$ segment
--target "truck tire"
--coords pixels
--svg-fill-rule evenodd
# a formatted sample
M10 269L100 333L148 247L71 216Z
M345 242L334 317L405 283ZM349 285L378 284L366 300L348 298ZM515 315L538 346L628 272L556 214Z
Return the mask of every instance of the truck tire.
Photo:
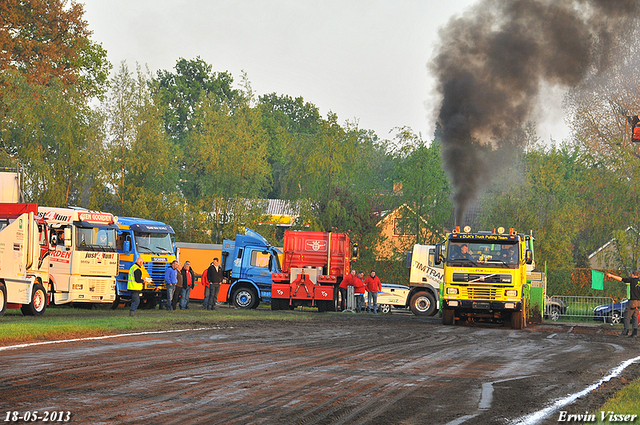
M282 309L281 304L281 299L273 298L271 300L271 310L274 311Z
M110 306L110 309L113 310L117 309L121 303L120 296L116 294L115 298L113 302Z
M31 296L31 302L27 305L22 305L21 310L24 316L41 316L45 312L47 304L47 297L46 292L44 288L40 283L36 283L33 288Z
M326 312L326 310L325 301L321 300L317 301L316 300L316 304L318 311L319 312Z
M447 308L443 308L442 317L442 321L443 325L453 325L455 320L455 313L453 309Z
M243 287L238 289L233 293L232 300L233 303L236 308L245 309L253 309L258 306L259 302L257 295L253 289Z
M409 306L413 314L417 316L431 316L435 314L436 310L436 303L435 299L431 293L424 291L417 292L411 297Z
M521 311L516 312L516 311L512 312L511 317L511 328L515 330L522 330L524 327L524 309Z
M381 304L383 305L379 305L380 312L384 314L391 314L391 305L387 304Z
M7 301L6 288L4 282L0 282L0 317L4 315L6 311Z

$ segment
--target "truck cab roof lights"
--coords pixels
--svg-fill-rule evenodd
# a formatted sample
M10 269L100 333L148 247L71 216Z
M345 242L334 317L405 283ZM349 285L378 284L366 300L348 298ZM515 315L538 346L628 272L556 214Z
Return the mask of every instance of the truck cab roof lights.
M467 225L468 226L465 226L463 230L464 230L465 233L470 233L471 231L471 227Z
M514 228L510 228L509 231L510 234L512 235L516 235L517 232L516 231Z
M502 235L502 233L503 235L505 231L504 227L500 226L497 230L498 234Z

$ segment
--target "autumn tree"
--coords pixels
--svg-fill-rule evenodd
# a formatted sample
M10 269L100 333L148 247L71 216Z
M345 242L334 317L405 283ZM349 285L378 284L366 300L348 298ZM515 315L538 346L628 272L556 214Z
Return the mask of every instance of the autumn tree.
M87 22L83 18L84 12L82 4L73 1L59 0L28 1L6 0L0 6L0 70L15 70L24 75L28 84L42 85L47 84L55 77L64 87L75 85L80 87L79 93L94 95L103 93L111 64L106 59L106 51L97 43L91 41Z

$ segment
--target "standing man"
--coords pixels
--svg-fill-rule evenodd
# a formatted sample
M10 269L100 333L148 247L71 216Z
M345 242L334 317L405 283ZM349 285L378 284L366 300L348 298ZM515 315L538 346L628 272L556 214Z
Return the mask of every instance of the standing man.
M140 293L143 289L143 272L146 272L143 265L143 260L139 255L134 264L129 270L127 288L131 293L131 303L130 307L129 316L136 317L136 311L140 303Z
M608 273L605 273L606 276L615 280L631 284L630 285L630 298L628 301L623 320L624 328L621 335L628 335L630 328L630 321L633 329L631 335L628 337L637 337L638 331L638 317L640 306L640 274L638 270L633 272L632 277L626 278L622 278L619 276Z
M370 274L364 281L366 288L368 292L367 301L367 311L377 314L377 293L381 291L381 284L380 280L376 275L375 270L371 270Z
M365 285L363 280L364 272L360 271L354 279L353 282L355 298L356 298L356 312L359 313L363 310L364 306L364 301Z
M175 259L165 271L164 282L166 286L167 296L167 310L173 310L172 301L177 282L177 272L176 268L178 263Z
M184 266L181 271L182 280L183 286L182 284L181 301L180 306L181 310L187 309L190 293L191 289L193 289L195 280L195 275L193 271L190 266L190 262L185 260Z
M207 277L208 272L208 268L206 268L202 273L201 278L201 282L204 287L204 297L202 307L203 309L208 310L209 300L211 291L210 284Z
M209 297L208 305L207 309L212 310L216 310L216 305L219 291L223 278L223 272L220 266L218 258L214 258L212 263L207 272L207 279L211 287Z

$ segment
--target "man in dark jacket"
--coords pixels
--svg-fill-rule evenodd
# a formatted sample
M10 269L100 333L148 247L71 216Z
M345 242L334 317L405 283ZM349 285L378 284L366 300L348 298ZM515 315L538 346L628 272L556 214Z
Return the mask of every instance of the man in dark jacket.
M180 305L181 310L187 309L190 293L191 289L193 289L195 284L195 275L193 271L190 266L190 262L185 260L184 266L181 271L182 279L182 285Z
M212 263L207 270L207 279L210 285L210 294L207 309L210 310L216 310L216 304L220 287L223 280L223 272L219 262L219 258L214 258Z
M638 316L640 308L640 272L636 270L633 272L632 277L624 278L609 273L605 273L606 276L615 280L631 284L630 285L630 299L628 300L623 322L624 324L624 328L621 335L628 335L630 328L630 322L633 329L631 335L628 337L637 337L638 331Z

